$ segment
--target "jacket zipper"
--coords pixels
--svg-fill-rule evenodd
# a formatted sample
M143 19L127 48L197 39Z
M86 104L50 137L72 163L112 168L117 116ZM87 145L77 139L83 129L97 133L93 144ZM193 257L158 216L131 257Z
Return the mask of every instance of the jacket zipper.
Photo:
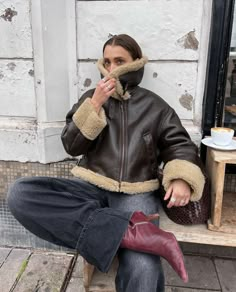
M125 123L124 110L124 106L123 102L120 103L121 113L121 125L122 123L121 130L121 145L122 147L121 152L121 156L120 173L119 177L120 187L121 187L122 178L123 178L124 167L125 151Z

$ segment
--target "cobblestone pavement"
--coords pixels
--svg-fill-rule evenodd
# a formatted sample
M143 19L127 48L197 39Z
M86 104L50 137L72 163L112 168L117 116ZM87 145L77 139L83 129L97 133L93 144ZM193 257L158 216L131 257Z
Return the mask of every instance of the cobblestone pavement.
M84 292L83 281L83 260L80 256L76 257L76 255L71 253L63 252L46 251L31 249L0 247L0 292L51 292L62 291L68 281L67 287L64 291L69 292ZM181 281L170 267L164 259L163 262L166 278L166 292L214 292L218 291L227 292L236 292L236 259L222 257L185 254L186 265L189 275L189 281L186 285ZM99 283L99 291L104 291L108 292L105 287L111 279L109 275L104 275L100 273L96 272L96 276Z

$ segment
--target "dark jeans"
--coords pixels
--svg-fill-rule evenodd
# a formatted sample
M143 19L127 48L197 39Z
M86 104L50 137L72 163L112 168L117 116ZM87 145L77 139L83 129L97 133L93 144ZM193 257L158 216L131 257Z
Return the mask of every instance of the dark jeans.
M120 243L126 230L132 213L137 210L141 210L147 214L155 213L158 209L158 200L155 192L147 193L136 195L129 195L122 193L117 193L104 190L86 182L76 178L70 179L43 177L35 177L31 178L23 178L18 180L9 188L8 197L8 205L12 213L19 222L27 229L39 237L56 244L78 250L81 255L90 263L94 265L103 272L107 272L115 255L118 253L119 262L119 266L116 279L117 292L160 292L164 291L164 278L159 256L131 251L126 249L119 249Z

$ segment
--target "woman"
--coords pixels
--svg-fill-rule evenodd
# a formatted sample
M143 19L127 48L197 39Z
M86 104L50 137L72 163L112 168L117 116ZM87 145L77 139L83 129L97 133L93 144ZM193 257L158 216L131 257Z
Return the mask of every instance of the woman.
M204 177L202 173L196 147L191 141L174 110L158 96L149 90L139 87L147 60L142 54L141 49L134 39L126 34L112 36L103 46L103 59L98 61L98 68L103 78L99 82L95 88L86 92L67 114L65 127L62 133L62 141L66 151L73 156L83 155L78 164L72 171L76 178L70 179L41 177L19 179L9 190L8 203L13 215L29 230L40 237L57 244L77 249L84 258L102 271L107 272L115 255L118 254L119 266L116 278L116 291L137 292L164 291L164 278L159 256L165 258L185 282L188 280L182 254L174 235L158 228L157 213L158 209L159 169L160 162L164 163L162 183L166 191L164 199L169 200L168 207L186 205L191 200L198 200L201 196L204 184Z

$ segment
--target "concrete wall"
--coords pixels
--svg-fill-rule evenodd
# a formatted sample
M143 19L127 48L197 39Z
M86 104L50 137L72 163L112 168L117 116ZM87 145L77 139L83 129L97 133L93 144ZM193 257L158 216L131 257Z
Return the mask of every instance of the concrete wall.
M101 57L102 46L110 34L127 33L134 37L139 43L143 49L144 54L148 56L149 62L146 66L145 75L141 85L154 91L161 96L175 108L190 134L196 143L200 143L201 135L201 111L205 78L211 11L211 0L167 0L145 1L93 1L55 0L46 1L38 0L31 1L27 0L4 0L0 4L0 160L29 161L37 161L43 163L64 160L67 156L62 147L60 139L61 130L64 124L65 115L79 95L96 84L100 78L95 65L96 59Z

